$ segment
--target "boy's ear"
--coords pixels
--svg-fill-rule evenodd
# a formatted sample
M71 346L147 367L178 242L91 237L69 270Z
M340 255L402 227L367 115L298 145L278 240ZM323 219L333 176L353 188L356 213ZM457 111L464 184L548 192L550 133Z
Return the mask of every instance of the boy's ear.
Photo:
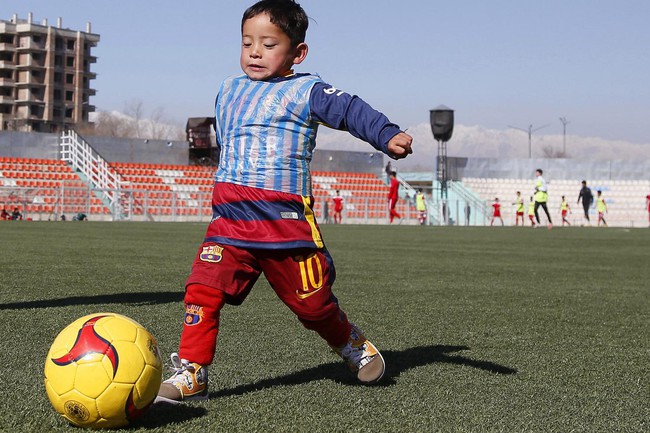
M306 57L308 53L308 46L305 42L298 44L296 48L295 49L295 55L293 60L293 64L300 64Z

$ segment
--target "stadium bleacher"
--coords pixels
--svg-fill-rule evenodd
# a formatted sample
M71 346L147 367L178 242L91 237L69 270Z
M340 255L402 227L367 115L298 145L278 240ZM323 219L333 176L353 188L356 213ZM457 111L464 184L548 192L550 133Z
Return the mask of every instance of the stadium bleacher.
M111 208L90 182L71 168L65 161L28 158L0 157L0 203L8 209L18 208L28 218L35 220L57 220L64 214L68 219L78 213L85 213L91 219L112 220ZM178 165L114 162L108 167L120 178L124 204L132 219L145 219L157 221L209 220L211 216L211 199L214 167ZM344 222L387 222L387 186L376 175L365 173L328 172L313 172L314 211L318 219L324 222L325 203L330 203L337 190L345 197ZM417 217L409 202L402 199L398 205L398 212L402 213L407 221L416 221Z
M388 217L387 198L389 188L380 178L371 173L329 172L322 172L314 171L313 178L314 196L316 200L315 210L318 216L323 217L323 203L327 200L329 204L338 190L344 199L344 208L343 215L344 221L385 223ZM411 203L401 199L397 206L397 210L407 222L413 222L417 220L417 215Z
M64 214L68 219L78 213L85 213L93 220L111 220L116 219L110 206L91 182L64 161L36 158L0 157L0 204L9 211L16 207L28 218L35 220L57 220ZM124 207L129 209L129 219L159 221L208 221L211 217L211 198L214 167L182 165L113 162L108 166L120 179ZM326 223L325 204L331 204L337 189L344 198L343 223L387 223L387 188L382 178L370 173L313 171L314 212L321 223ZM594 193L601 189L608 206L607 221L610 226L633 227L646 227L648 215L645 200L650 184L649 180L591 180L588 185ZM514 225L514 202L516 191L521 191L526 203L532 194L532 179L494 178L467 178L462 180L464 185L489 205L498 196L502 204L502 214L506 225ZM556 226L561 224L560 210L561 195L565 195L572 210L568 220L575 225L583 225L582 207L576 203L581 180L548 180L549 192L549 209ZM398 204L398 212L402 213L407 224L417 223L417 213L409 200L403 199ZM597 214L593 206L590 212L592 226L597 222Z
M46 219L56 219L58 215L65 214L71 216L78 213L109 214L108 209L103 206L101 200L88 194L88 186L64 161L32 158L0 157L0 203L7 209L17 208L28 218L41 220Z
M608 208L606 219L610 226L633 227L646 227L648 223L648 217L645 199L647 193L650 189L650 180L589 180L588 185L591 189L595 200L596 190L601 190ZM485 201L491 203L497 196L502 203L502 212L506 225L514 225L514 205L509 213L508 205L515 201L516 191L521 191L522 196L527 204L533 193L533 181L529 179L463 178L463 183ZM571 180L570 179L548 180L549 194L548 208L555 225L561 225L560 207L561 197L565 196L573 212L569 216L570 224L579 225L584 224L582 204L576 204L581 184L579 179ZM591 224L596 226L597 218L597 213L594 202L590 211Z

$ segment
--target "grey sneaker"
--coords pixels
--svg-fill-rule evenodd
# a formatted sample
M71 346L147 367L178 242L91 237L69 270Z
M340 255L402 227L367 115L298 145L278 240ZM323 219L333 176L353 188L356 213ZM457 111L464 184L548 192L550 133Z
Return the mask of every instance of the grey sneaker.
M178 404L185 401L202 400L208 399L208 372L207 367L181 359L177 353L172 353L171 358L174 374L162 383L160 389L154 403L165 403Z
M331 347L346 363L353 373L357 373L357 377L359 381L365 384L373 384L377 382L382 378L385 371L385 363L380 353L374 345L368 340L365 337L357 326L352 323L352 327L348 343L341 347Z

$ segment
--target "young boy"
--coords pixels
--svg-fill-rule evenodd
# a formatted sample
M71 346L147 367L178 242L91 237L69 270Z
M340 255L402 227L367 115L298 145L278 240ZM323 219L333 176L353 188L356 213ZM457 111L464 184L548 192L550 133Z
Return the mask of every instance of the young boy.
M221 151L212 198L213 217L193 263L184 298L186 309L178 354L171 354L175 373L161 385L157 401L175 403L208 397L207 369L214 357L221 308L226 304L238 305L242 303L262 272L276 293L306 328L317 332L348 365L361 383L376 383L382 376L386 367L379 351L345 315L331 289L336 275L332 259L324 245L312 208L310 164L318 123L349 132L395 159L405 158L411 151L412 137L360 99L324 83L317 75L293 73L292 67L305 59L308 49L305 40L308 18L304 10L292 0L262 0L245 11L241 24L242 40L240 63L244 75L228 78L221 85L216 102L216 134Z
M598 213L598 219L597 226L600 227L601 223L601 221L606 228L607 224L604 217L604 214L607 213L607 206L601 190L597 190L597 196L596 205Z
M493 209L493 216L492 216L490 225L493 226L494 221L498 218L500 221L502 226L504 226L504 224L503 220L501 216L501 205L498 198L495 198L495 199L492 205Z
M425 225L427 218L427 209L426 198L423 192L422 188L419 188L416 194L416 209L418 212L418 220L420 225Z
M521 225L524 226L524 200L522 196L521 198L521 192L517 190L516 195L516 201L512 204L516 206L515 210L516 216L516 226L520 225L519 224L520 219L521 221Z
M567 225L571 226L571 225L567 218L567 214L570 213L570 207L564 195L560 198L562 199L560 206L560 208L562 219L562 226L564 227L566 223Z
M389 212L389 222L392 224L395 218L401 219L403 217L397 212L396 207L399 197L399 188L400 184L396 177L396 171L392 171L390 174L390 184L388 196Z
M530 200L528 206L528 216L532 227L536 227L535 220L535 202L532 196L531 195Z
M333 217L335 225L336 224L340 224L342 219L343 202L344 200L342 196L341 195L339 190L336 190L336 194L333 198L334 206L334 212Z

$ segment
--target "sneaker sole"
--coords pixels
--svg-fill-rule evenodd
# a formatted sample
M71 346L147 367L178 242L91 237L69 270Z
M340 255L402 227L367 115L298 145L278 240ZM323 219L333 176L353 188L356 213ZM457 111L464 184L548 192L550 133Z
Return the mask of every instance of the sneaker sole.
M368 385L376 383L383 377L385 370L385 363L381 353L377 350L377 355L367 364L360 369L357 374L358 380L363 383Z
M160 403L178 405L186 402L195 401L201 401L208 400L209 396L207 393L204 395L195 395L186 397L181 400L176 400L172 399L162 396L158 395L152 404L158 404Z

